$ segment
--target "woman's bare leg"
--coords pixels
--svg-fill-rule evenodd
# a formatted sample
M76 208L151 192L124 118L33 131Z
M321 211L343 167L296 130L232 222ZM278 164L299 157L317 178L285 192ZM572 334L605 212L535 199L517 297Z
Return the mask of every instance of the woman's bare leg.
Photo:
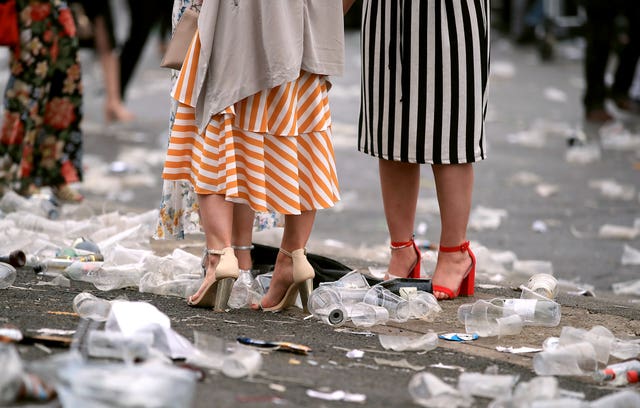
M303 212L299 215L285 215L285 224L284 231L280 247L289 252L305 247L312 231L316 213L316 210ZM288 256L279 252L277 257L273 276L268 291L263 298L261 302L262 307L266 308L274 306L280 302L284 296L289 286L293 284L293 267L292 259Z
M405 242L410 240L413 236L416 209L419 190L420 164L397 162L379 159L379 171L384 209L391 242ZM406 278L417 259L417 255L413 246L391 251L391 256L388 268L388 274Z
M252 244L252 235L255 213L249 205L234 203L233 209L232 243L234 247L243 247L248 249L235 249L235 254L238 259L240 269L247 270L251 270L252 266L251 252L249 248Z
M473 164L448 164L446 165L432 165L440 211L441 225L440 245L447 247L457 246L466 241L466 234L471 207L474 178ZM434 272L432 284L447 287L455 293L471 263L471 257L465 252L439 252L437 264ZM433 292L438 299L448 297L443 292Z
M198 200L200 217L200 221L205 234L205 238L206 248L219 250L231 246L231 241L233 221L233 208L234 204L225 200L225 196L218 194L197 194ZM209 287L208 283L215 280L215 269L219 261L220 255L209 255L207 271L205 275L205 280L198 290L193 296L193 299L198 299L202 294L203 289Z
M94 22L94 26L96 50L99 56L103 70L106 99L105 104L105 116L107 121L129 121L134 119L134 115L124 107L120 94L120 74L119 60L111 46L109 39L106 23L102 17L97 17Z

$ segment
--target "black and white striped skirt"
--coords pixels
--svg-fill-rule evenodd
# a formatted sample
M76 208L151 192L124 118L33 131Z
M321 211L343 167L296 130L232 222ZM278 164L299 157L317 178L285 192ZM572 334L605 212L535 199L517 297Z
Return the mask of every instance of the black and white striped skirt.
M362 98L360 114L358 149L363 153L389 160L416 163L446 164L467 163L483 160L486 156L485 122L489 61L489 0L364 0L362 23Z

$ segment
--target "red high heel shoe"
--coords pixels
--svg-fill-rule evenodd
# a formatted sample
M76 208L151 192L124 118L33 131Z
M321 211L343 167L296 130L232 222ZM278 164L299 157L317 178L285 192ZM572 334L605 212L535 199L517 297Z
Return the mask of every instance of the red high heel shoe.
M432 285L432 292L444 292L448 297L443 299L453 299L459 296L473 296L475 283L475 274L476 258L469 246L469 241L467 241L458 246L452 247L445 247L440 244L439 251L442 252L446 252L450 253L455 252L467 252L472 259L472 263L469 268L455 293L454 293L452 289L442 286L436 285Z
M412 267L408 277L414 279L420 279L421 260L422 256L421 252L414 240L413 236L410 241L402 242L391 242L390 248L392 251L401 249L413 246L416 253L417 257L416 263Z

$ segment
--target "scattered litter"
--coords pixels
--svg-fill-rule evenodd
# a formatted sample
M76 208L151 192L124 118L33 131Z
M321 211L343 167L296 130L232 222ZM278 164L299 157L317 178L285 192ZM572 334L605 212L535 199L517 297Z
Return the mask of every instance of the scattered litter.
M510 347L498 346L497 345L496 350L500 352L516 354L529 353L539 352L543 350L542 348L522 347Z
M453 408L464 408L472 406L473 400L471 397L461 392L457 389L446 383L432 373L426 372L422 372L414 375L410 381L408 387L409 393L415 403L424 407Z
M478 231L487 230L489 229L494 230L498 228L503 218L507 218L507 211L503 209L495 209L479 206L471 211L469 222L469 228Z
M598 234L599 238L610 239L634 240L640 234L640 230L638 228L607 224L600 226Z
M336 328L335 331L338 332L365 336L370 337L377 335L369 331L360 331L354 330L347 328L342 327L340 328Z
M521 171L516 173L509 179L511 183L515 185L528 186L539 184L542 180L540 176L530 172Z
M635 187L631 185L625 185L621 184L614 180L608 179L602 180L591 180L588 184L590 188L598 189L603 196L610 199L623 200L628 201L633 199L635 195Z
M456 370L462 372L464 372L466 369L464 367L452 365L447 365L440 363L436 363L438 364L433 364L428 367L434 368L447 369L452 370Z
M507 135L507 141L510 143L520 145L527 147L538 148L542 148L547 145L545 133L537 130L524 130L519 132L518 132Z
M287 389L286 386L279 384L272 383L268 385L270 389L279 392L286 392Z
M441 339L445 339L444 340L461 342L464 341L471 341L476 340L479 338L478 334L474 333L446 333L444 334L439 335L440 340Z
M420 336L406 336L384 335L379 335L379 341L383 348L387 350L402 351L429 351L435 349L438 344L438 337L436 333L431 332Z
M340 390L338 390L331 392L327 392L312 390L308 389L306 392L307 396L314 398L319 399L330 401L338 401L351 402L362 403L366 402L366 395L362 394L350 393Z
M346 355L347 358L354 359L358 359L363 358L363 357L365 353L364 351L356 349L352 350L350 350Z
M640 250L634 248L628 245L624 245L623 255L622 256L621 263L624 265L640 265Z
M541 183L536 186L535 190L538 195L545 198L549 197L555 194L559 191L559 187L556 185Z
M305 345L297 344L288 342L272 341L267 341L249 338L247 337L238 337L237 341L242 344L255 347L287 352L298 354L305 355L309 354L312 350L311 348Z
M565 160L569 163L583 164L587 164L599 161L601 158L601 151L599 146L595 144L589 144L582 146L573 146L567 150L565 156Z
M630 281L614 283L612 287L613 292L617 295L633 295L640 296L640 280L633 280L635 281Z
M419 371L423 370L426 366L413 365L409 363L406 359L396 360L391 360L375 357L374 360L378 365L390 366L392 367L399 368L410 369L414 371Z
M76 330L51 329L49 328L42 328L35 331L38 333L44 335L50 335L67 336L71 336L76 333Z
M301 361L297 359L293 358L290 358L288 361L289 364L292 365L300 365L301 363Z
M549 100L555 102L559 102L563 103L567 102L567 96L565 92L559 89L549 87L544 89L544 97Z
M543 233L547 232L548 228L546 223L544 221L540 220L535 220L532 224L532 229L534 232Z
M508 61L491 61L491 76L494 77L504 79L510 79L514 77L516 71L515 67L513 63Z

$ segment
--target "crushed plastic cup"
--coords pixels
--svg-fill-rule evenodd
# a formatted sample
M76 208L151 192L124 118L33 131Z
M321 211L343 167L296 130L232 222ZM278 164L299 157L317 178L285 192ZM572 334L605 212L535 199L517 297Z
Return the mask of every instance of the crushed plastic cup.
M367 292L364 297L363 302L372 305L384 307L389 313L389 320L400 322L405 322L410 318L411 314L410 306L408 301L380 286L372 286Z
M417 336L407 336L385 335L379 335L379 339L380 343L384 349L398 351L429 351L435 349L438 344L438 334L431 332L426 334Z
M412 377L407 388L414 403L424 407L471 407L473 401L471 397L461 392L457 389L443 381L432 373L426 372L419 372Z
M560 376L581 375L587 375L592 373L597 369L598 365L596 357L596 352L592 344L587 342L580 342L562 346L537 353L533 358L533 368L537 375L556 375Z
M10 287L15 281L17 275L16 270L11 264L5 263L0 262L0 289L6 289Z
M250 377L256 374L262 366L262 355L257 351L251 348L239 346L230 354L225 356L223 359L221 370L224 375L231 378L239 378Z
M514 387L518 380L518 376L512 375L489 374L468 372L464 372L460 374L458 381L458 388L460 391L474 396L493 399L503 396L511 396Z
M73 301L73 310L81 317L87 319L98 321L106 321L111 310L111 305L110 301L99 298L88 292L82 292L75 297Z
M389 313L386 308L379 306L372 305L362 302L357 303L351 308L349 316L353 324L358 327L370 327L381 324L385 324L389 319Z

